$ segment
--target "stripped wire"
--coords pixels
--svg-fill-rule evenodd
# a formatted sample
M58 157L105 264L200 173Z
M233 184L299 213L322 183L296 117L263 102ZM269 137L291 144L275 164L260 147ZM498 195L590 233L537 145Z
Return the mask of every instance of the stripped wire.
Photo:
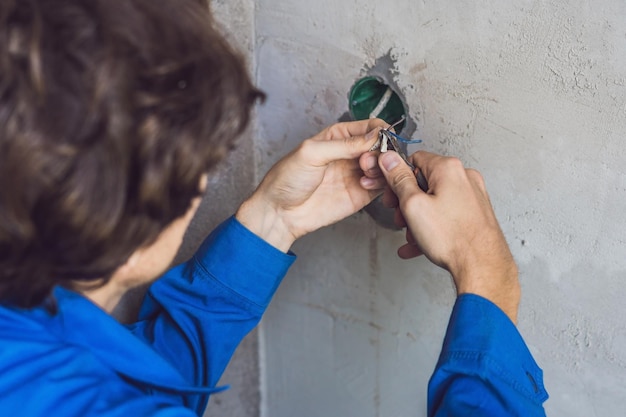
M391 135L399 141L405 144L415 144L422 143L422 140L420 139L407 139L400 136L388 130L387 129L387 133Z
M407 144L417 144L422 142L422 140L420 139L406 139L396 134L390 130L404 121L405 121L405 117L403 114L400 119L384 130L395 138L402 143Z

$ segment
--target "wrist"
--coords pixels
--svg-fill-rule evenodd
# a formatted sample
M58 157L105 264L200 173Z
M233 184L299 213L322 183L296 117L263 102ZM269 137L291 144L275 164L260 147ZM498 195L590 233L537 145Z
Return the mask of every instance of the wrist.
M521 288L519 283L517 267L511 256L511 259L496 265L484 265L483 267L470 270L463 271L453 275L454 280L457 287L457 295L468 294L475 294L487 299L496 305L511 319L513 323L517 323L517 317L519 304L521 296Z
M234 217L243 225L256 235L271 245L285 253L288 252L295 240L295 236L290 232L288 227L284 223L279 213L269 203L261 201L254 195L240 206Z

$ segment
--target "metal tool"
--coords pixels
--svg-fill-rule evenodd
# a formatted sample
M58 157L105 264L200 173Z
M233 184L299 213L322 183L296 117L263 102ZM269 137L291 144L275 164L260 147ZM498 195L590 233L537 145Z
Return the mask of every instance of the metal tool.
M427 192L429 187L427 182L421 171L410 162L401 144L410 144L421 143L422 141L418 139L414 140L405 139L390 130L401 123L406 119L403 115L402 118L387 128L380 130L377 143L369 151L380 149L381 152L387 152L388 150L392 150L398 153L403 160L414 172L418 185L422 191Z

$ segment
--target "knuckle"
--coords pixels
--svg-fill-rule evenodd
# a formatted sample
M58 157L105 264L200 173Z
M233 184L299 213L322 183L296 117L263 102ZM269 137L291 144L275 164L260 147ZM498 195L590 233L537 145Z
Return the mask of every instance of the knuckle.
M413 174L409 171L408 173L406 170L402 170L392 177L391 182L392 180L392 185L396 188L402 187L402 186L407 184L407 181L413 181L415 180Z
M305 140L298 146L298 152L302 154L308 154L312 151L315 146L314 139L310 138Z
M339 122L333 124L329 126L324 130L328 131L337 132L342 132L346 130L349 130L350 126L357 122Z
M484 184L484 179L481 173L475 169L469 168L470 169L466 169L467 174L470 179L475 182L480 184Z
M388 124L383 120L379 118L372 118L374 119L369 119L368 125L368 129L383 128L387 126Z
M459 158L455 157L446 157L443 161L447 170L463 170L465 169L462 162Z
M362 136L358 138L350 138L344 139L344 142L349 153L358 153L360 154L363 147L365 140Z
M486 187L485 183L484 178L480 172L474 169L467 169L465 174L469 177L470 182L478 186L482 191L486 191Z

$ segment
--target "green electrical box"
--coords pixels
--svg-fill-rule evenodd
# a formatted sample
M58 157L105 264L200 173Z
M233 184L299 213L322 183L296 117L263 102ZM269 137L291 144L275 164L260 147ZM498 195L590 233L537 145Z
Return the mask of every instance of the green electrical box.
M395 91L378 78L373 76L368 76L357 81L350 90L349 99L349 107L352 117L356 120L360 120L372 118L379 118L385 120L387 123L392 124L398 121L404 116L406 117L406 111L403 102ZM407 122L402 121L395 129L397 133L401 132Z

